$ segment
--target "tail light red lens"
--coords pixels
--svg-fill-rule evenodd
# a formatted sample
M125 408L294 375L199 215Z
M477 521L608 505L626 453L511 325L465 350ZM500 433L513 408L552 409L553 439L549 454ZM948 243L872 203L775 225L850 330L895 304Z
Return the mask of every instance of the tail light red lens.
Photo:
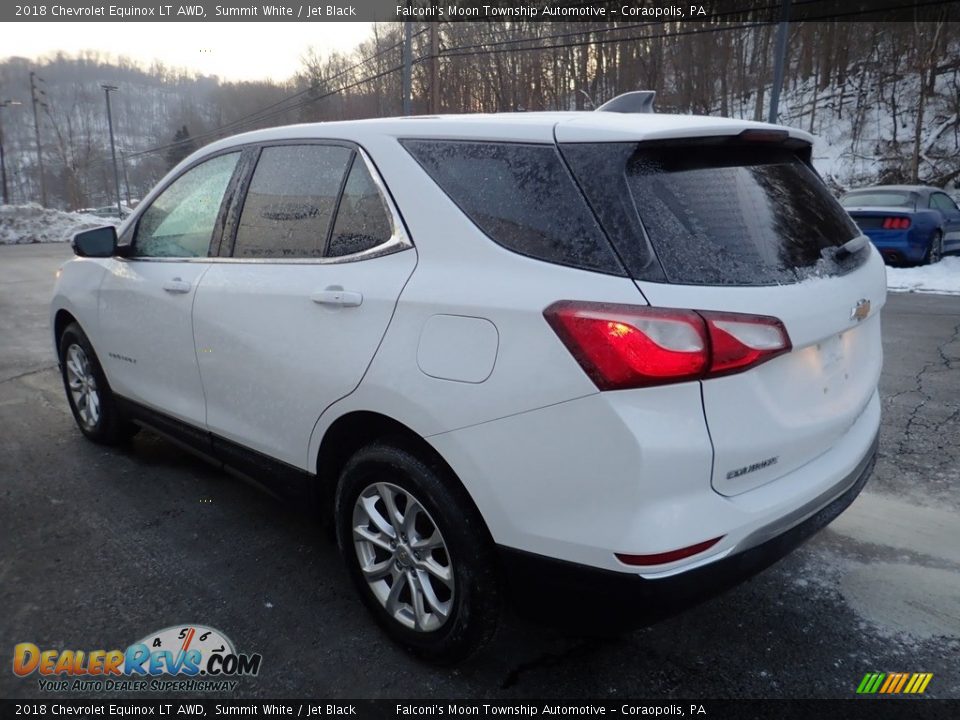
M758 365L790 350L791 344L788 334L781 321L773 317L705 312L700 313L706 321L710 335L712 360L709 375L714 376L729 374Z
M910 219L905 217L888 217L883 219L882 228L885 229L893 229L900 230L909 228L911 223Z
M571 301L560 301L544 310L545 318L580 365L601 390L609 390L644 387L701 379L739 372L758 365L792 348L785 328L778 319L764 316Z
M716 545L724 536L720 536L688 547L662 553L643 555L619 553L614 554L622 563L634 566L652 566L664 564L687 558L705 551Z

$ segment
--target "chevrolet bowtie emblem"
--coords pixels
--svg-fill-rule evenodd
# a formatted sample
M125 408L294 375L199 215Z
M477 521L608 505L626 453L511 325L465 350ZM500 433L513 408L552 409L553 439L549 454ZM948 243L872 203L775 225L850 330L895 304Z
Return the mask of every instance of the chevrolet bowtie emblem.
M850 319L859 322L865 319L869 315L871 307L870 301L866 299L860 299L852 309L851 312Z

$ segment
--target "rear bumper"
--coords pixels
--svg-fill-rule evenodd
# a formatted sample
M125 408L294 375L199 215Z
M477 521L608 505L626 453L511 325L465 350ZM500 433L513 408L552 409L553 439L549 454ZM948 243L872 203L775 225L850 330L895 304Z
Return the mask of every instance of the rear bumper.
M924 259L930 240L929 234L913 228L904 231L882 230L868 230L864 232L886 260L918 262Z
M587 616L593 620L577 621L585 629L614 625L650 623L679 612L727 590L760 572L791 552L839 516L859 495L873 471L878 445L877 434L867 452L851 473L826 492L786 516L756 530L741 540L733 551L719 560L662 578L646 578L636 574L611 571L554 559L501 546L499 550L502 566L512 598L522 611L546 621L568 623L570 618ZM603 613L582 613L585 604L602 608ZM572 614L573 607L565 607L564 599L568 599L580 611Z

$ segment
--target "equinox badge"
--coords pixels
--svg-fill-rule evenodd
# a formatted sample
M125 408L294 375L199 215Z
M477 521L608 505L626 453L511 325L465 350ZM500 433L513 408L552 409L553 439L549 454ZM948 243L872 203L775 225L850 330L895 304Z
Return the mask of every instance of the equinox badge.
M852 309L851 312L850 319L860 322L868 316L871 308L871 304L869 300L865 299L860 299Z

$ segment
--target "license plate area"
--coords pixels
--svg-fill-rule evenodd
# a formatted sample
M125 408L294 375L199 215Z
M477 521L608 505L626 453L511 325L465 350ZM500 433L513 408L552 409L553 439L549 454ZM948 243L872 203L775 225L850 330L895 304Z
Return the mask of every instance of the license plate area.
M843 335L834 335L820 342L817 346L821 361L821 366L826 376L833 376L837 370L842 368L844 356Z

